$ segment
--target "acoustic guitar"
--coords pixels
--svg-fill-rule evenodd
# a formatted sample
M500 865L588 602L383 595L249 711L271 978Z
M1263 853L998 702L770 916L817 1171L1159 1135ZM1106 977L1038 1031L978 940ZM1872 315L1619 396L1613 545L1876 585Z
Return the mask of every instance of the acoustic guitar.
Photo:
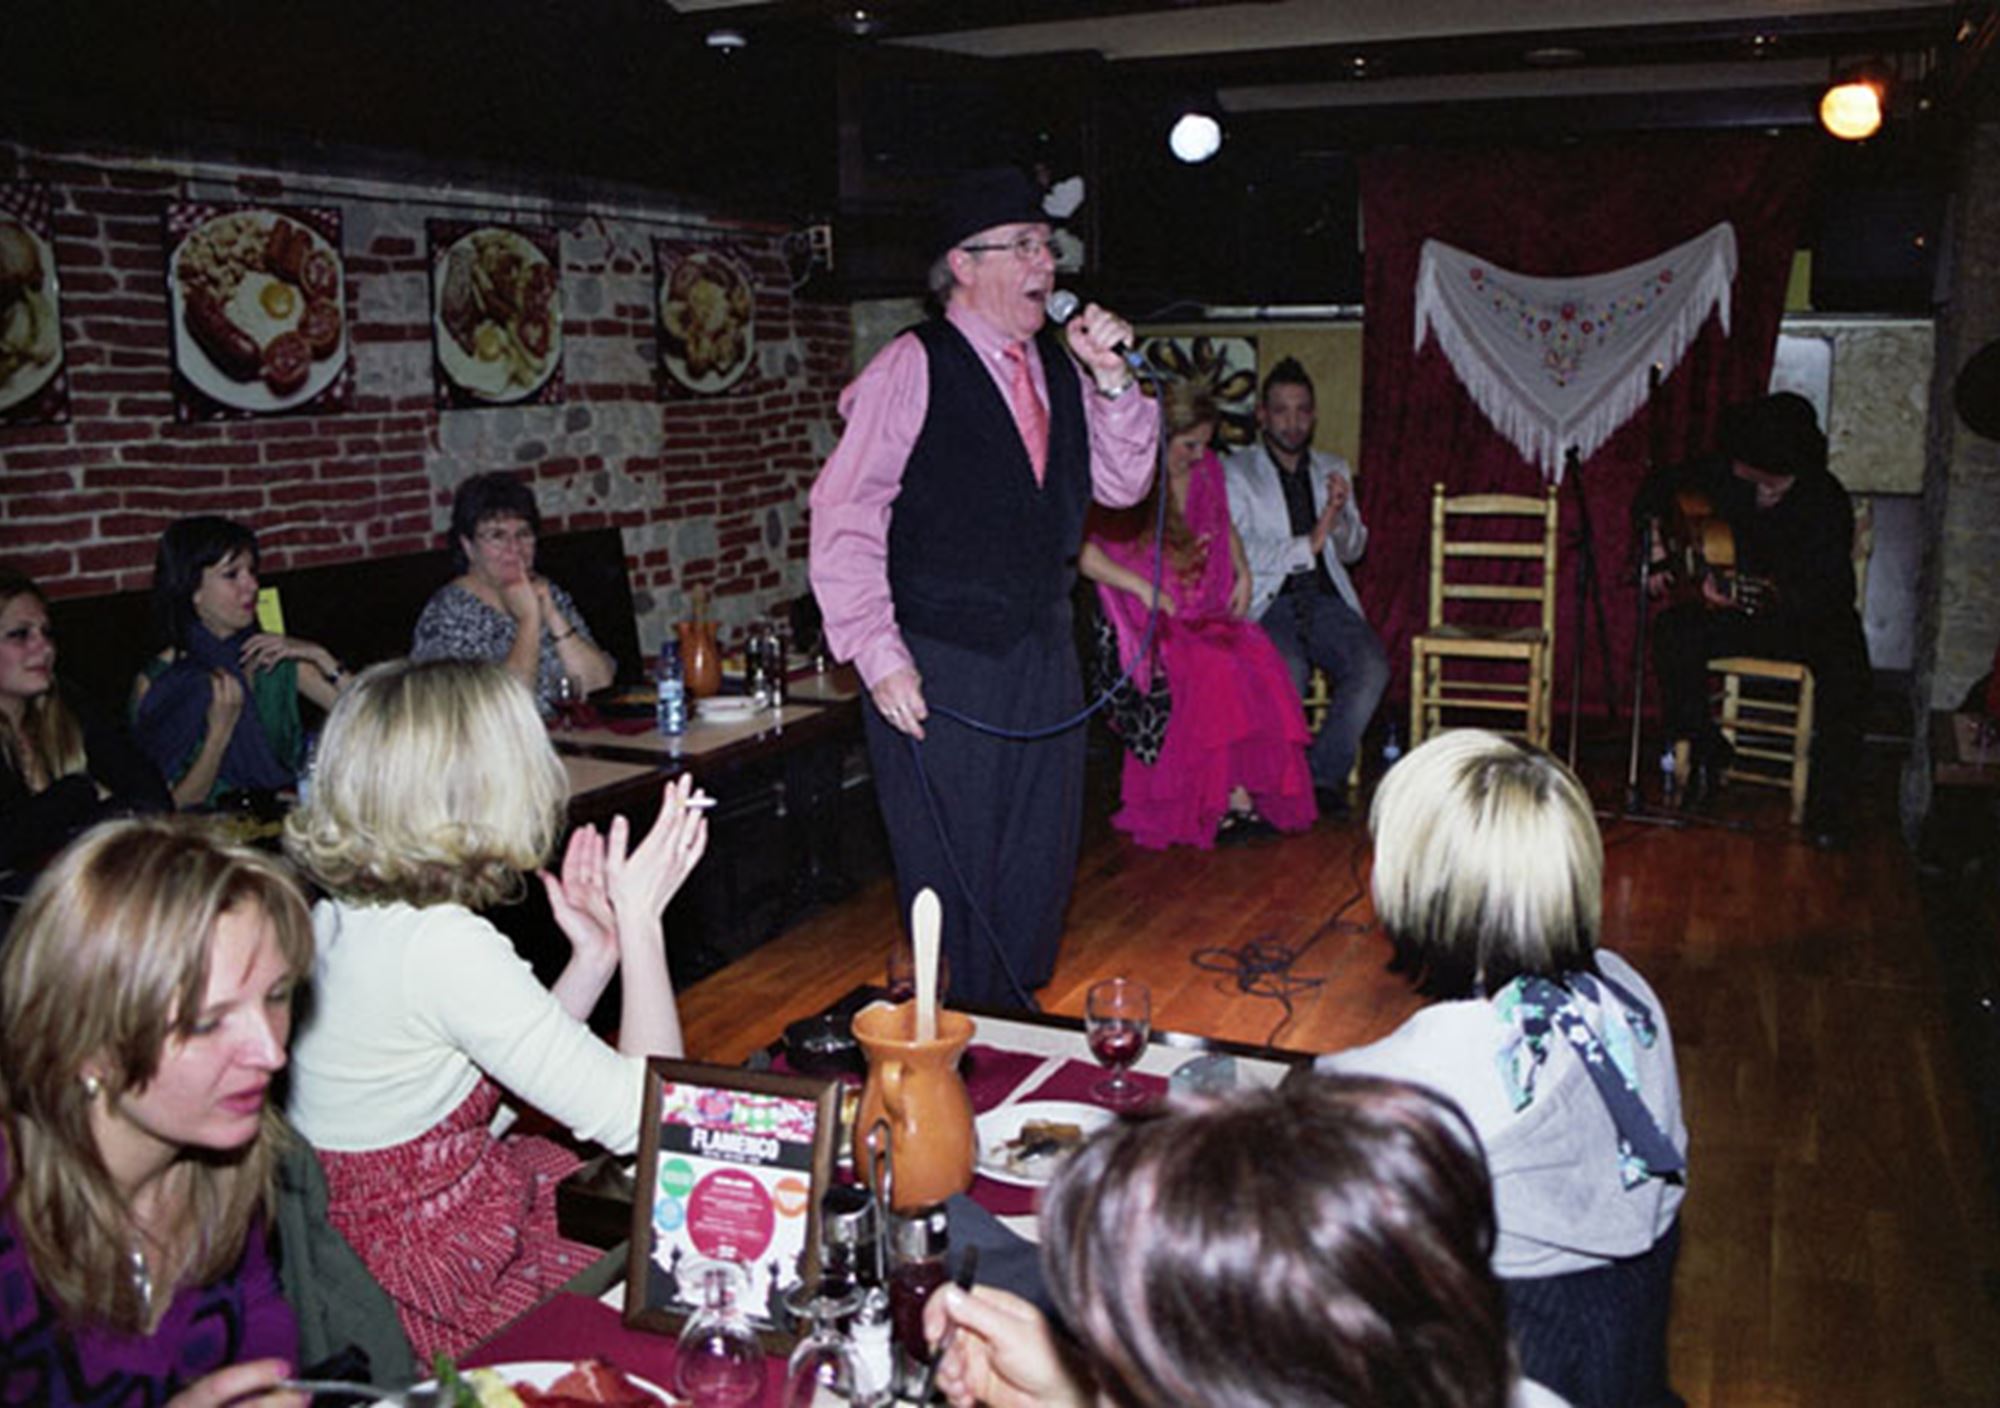
M1691 489L1679 490L1657 524L1661 544L1665 550L1666 604L1697 602L1710 609L1734 609L1753 615L1770 610L1777 602L1777 587L1771 579L1740 571L1734 530L1705 493ZM1725 599L1720 605L1702 590L1706 581Z

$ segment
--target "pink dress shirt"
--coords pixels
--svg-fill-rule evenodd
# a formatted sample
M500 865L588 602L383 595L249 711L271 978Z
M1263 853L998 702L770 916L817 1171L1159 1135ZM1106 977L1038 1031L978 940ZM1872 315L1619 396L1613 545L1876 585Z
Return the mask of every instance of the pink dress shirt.
M810 493L810 579L823 613L828 645L837 658L852 661L869 687L899 670L915 668L898 628L888 578L888 534L893 502L928 409L928 361L915 334L905 333L886 346L842 393L839 408L847 427ZM1142 498L1150 484L1157 449L1158 417L1154 403L1135 389L1114 399L1091 393L1088 369L1078 368L1087 388L1082 398L1089 443L1093 497L1111 507L1126 507ZM1012 340L974 312L955 306L946 315L979 355L1003 400L1011 403L1011 374L1004 351ZM1027 358L1038 392L1047 405L1047 381L1035 343L1028 342Z

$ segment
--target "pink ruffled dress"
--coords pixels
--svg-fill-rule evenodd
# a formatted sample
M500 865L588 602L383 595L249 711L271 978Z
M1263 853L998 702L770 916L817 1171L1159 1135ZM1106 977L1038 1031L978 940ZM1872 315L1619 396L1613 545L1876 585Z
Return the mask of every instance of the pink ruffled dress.
M1300 702L1284 662L1259 626L1229 614L1233 572L1227 492L1220 461L1210 452L1192 466L1185 518L1201 549L1185 577L1167 563L1162 584L1178 605L1176 615L1159 617L1152 655L1165 667L1173 699L1167 732L1157 763L1147 766L1128 752L1124 759L1121 808L1112 821L1142 846L1158 849L1180 844L1211 848L1234 786L1246 787L1263 818L1282 831L1305 831L1318 813L1306 753L1310 740ZM1146 629L1147 605L1124 590L1099 584L1100 603L1118 630L1122 660L1131 663ZM1151 581L1154 525L1149 521L1130 539L1093 532L1091 541L1111 559ZM1134 672L1142 684L1150 679L1150 660Z

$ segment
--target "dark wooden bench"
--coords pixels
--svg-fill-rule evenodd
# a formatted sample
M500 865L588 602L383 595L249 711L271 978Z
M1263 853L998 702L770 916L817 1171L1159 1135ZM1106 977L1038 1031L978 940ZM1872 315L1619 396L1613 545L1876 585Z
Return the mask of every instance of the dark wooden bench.
M407 653L417 618L432 593L454 576L448 552L441 550L270 573L262 582L279 590L288 633L324 645L352 669ZM122 709L135 675L154 648L149 591L135 591L106 596L57 600L50 611L60 644L60 673L69 688L111 710ZM598 643L616 659L620 684L636 681L647 672L640 652L626 560L618 529L605 528L546 537L537 543L537 568L572 595Z

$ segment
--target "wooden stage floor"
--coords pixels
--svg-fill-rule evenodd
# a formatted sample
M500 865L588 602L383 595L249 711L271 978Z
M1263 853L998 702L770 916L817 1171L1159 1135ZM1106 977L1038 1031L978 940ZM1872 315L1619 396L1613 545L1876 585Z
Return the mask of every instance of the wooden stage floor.
M1820 854L1787 830L1778 796L1726 794L1721 812L1752 824L1752 834L1607 822L1606 936L1660 991L1675 1034L1693 1148L1673 1334L1675 1384L1692 1405L1993 1405L2000 1402L2000 1223L1923 918L1917 866L1892 829L1885 777L1881 815L1845 854ZM1316 1052L1374 1039L1414 1009L1402 982L1382 971L1386 954L1364 892L1369 852L1361 823L1323 823L1309 834L1230 851L1145 853L1114 837L1085 850L1061 963L1042 1000L1049 1010L1080 1015L1085 990L1096 978L1125 971L1151 983L1160 1026ZM682 1003L690 1055L733 1063L776 1037L788 1021L879 975L898 922L886 880L817 915L684 993ZM1254 942L1301 948L1290 976L1319 982L1290 995L1291 1011L1195 964L1198 953Z

